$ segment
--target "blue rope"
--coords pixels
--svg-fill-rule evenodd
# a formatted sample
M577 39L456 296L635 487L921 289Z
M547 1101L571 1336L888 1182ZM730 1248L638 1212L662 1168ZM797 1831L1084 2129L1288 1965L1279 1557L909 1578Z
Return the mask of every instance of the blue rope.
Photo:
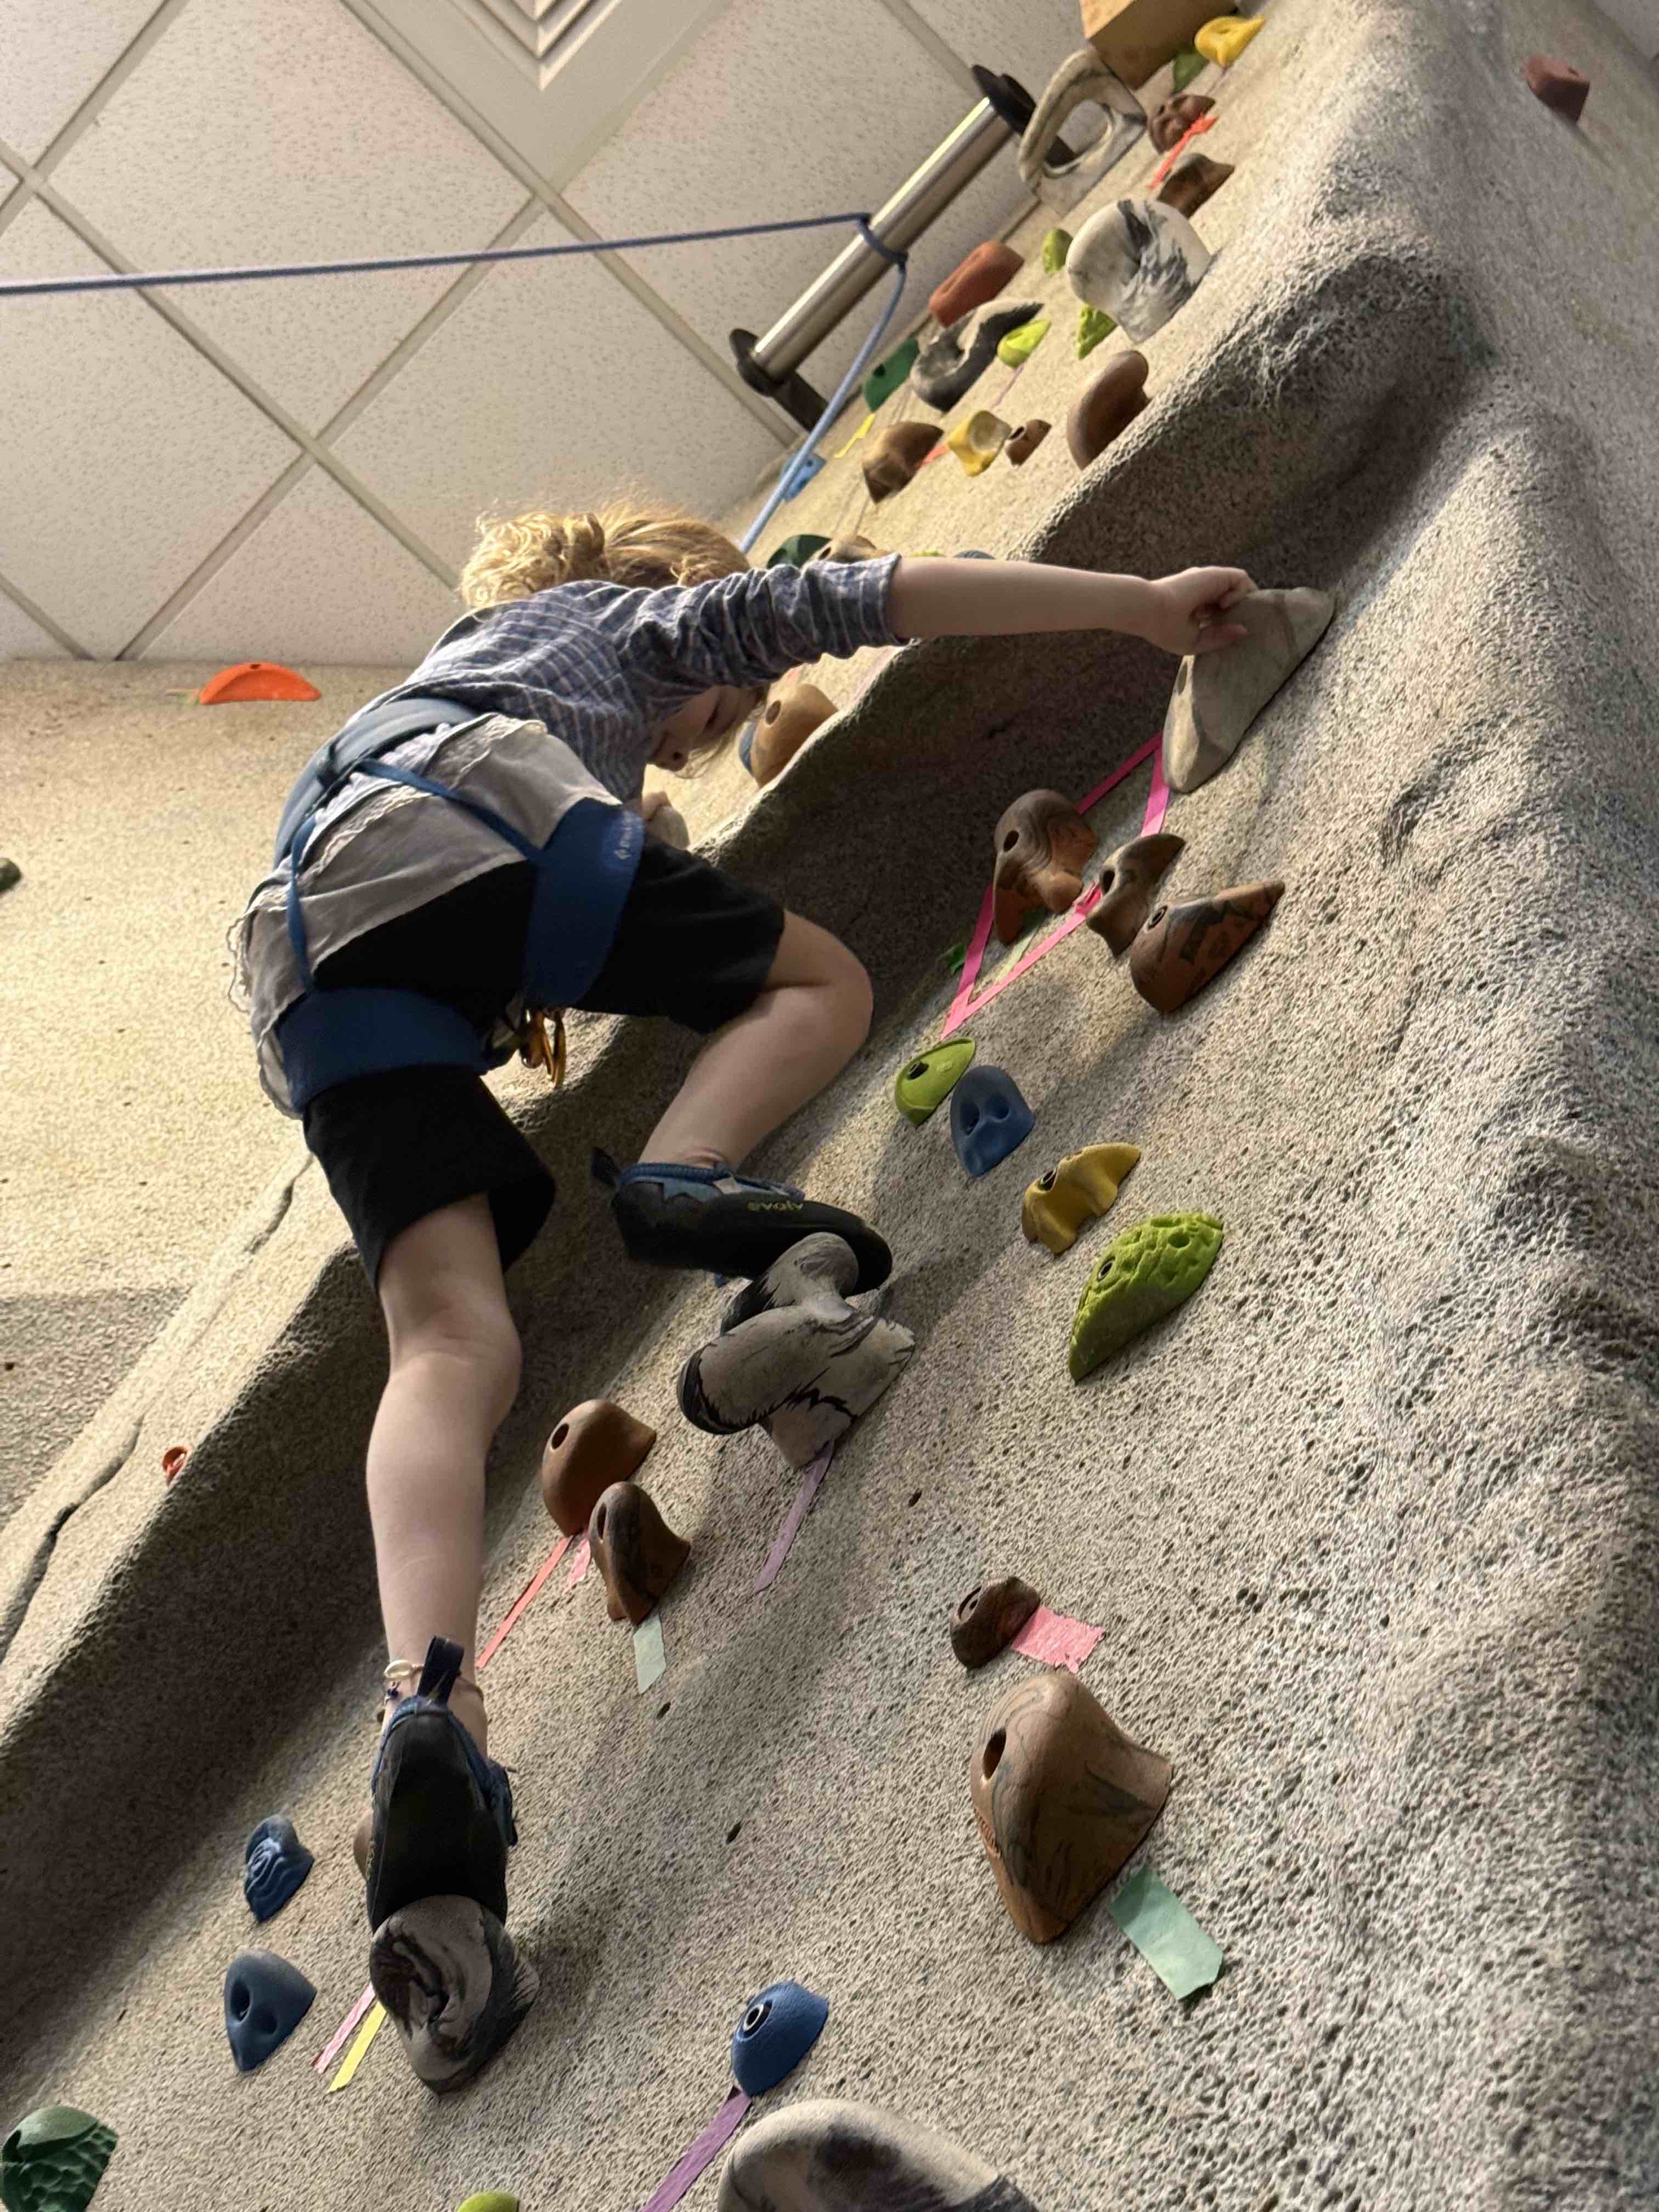
M556 245L288 264L255 265L134 274L114 272L81 276L0 282L0 299L130 289L173 287L510 262L713 241L855 224L871 246L891 262L895 254L870 231L866 214L850 211L810 218Z

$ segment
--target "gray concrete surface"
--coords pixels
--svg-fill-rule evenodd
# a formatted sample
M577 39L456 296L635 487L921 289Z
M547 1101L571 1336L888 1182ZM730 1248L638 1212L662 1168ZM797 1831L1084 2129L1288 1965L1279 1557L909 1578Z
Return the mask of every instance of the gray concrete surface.
M1033 552L1152 573L1212 557L1341 594L1320 652L1219 778L1171 808L1182 890L1274 872L1290 886L1268 933L1182 1018L1161 1022L1082 931L975 1023L981 1057L1012 1068L1038 1116L1025 1149L981 1183L960 1176L941 1121L912 1131L891 1108L893 1068L934 1033L949 991L937 954L972 922L997 812L1033 782L1079 790L1158 726L1171 665L1109 638L912 647L713 848L848 937L877 979L878 1029L841 1084L772 1143L763 1165L872 1213L898 1254L890 1310L919 1337L908 1374L848 1441L775 1589L750 1586L794 1486L762 1438L696 1436L672 1410L675 1372L717 1310L713 1290L628 1271L582 1171L590 1143L635 1144L684 1058L664 1033L583 1023L574 1091L522 1106L562 1186L555 1222L514 1274L526 1382L494 1456L489 1616L500 1615L551 1542L532 1477L545 1428L576 1397L608 1391L663 1429L647 1479L695 1555L664 1613L670 1671L643 1700L592 1585L544 1594L487 1674L496 1750L520 1771L513 1924L543 1969L541 2005L475 2091L434 2106L380 2040L350 2090L330 2099L306 2064L362 1984L366 1937L346 1841L364 1796L377 1656L359 1462L381 1373L379 1326L313 1169L267 1183L134 1373L12 1518L0 1575L0 1887L6 2111L68 2096L121 2130L102 2208L453 2204L471 2187L511 2186L526 2207L641 2203L724 2090L726 2037L749 1991L793 1973L830 1996L826 2034L782 2095L858 2094L943 2126L1048 2206L1622 2206L1659 2188L1653 2097L1656 1259L1656 491L1651 400L1659 299L1654 83L1582 0L1282 0L1221 93L1239 173L1198 221L1218 257L1195 299L1149 346L1156 404L1084 479L1062 472ZM1171 2002L1098 1908L1044 1952L1013 1933L977 1853L964 1773L978 1719L1022 1660L966 1680L948 1653L946 1610L979 1571L1010 1570L1108 1631L1084 1676L1123 1725L1174 1759L1175 1791L1145 1856L1227 1950L1229 1972L1190 2009ZM1022 1184L1060 1152L1107 1137L1145 1148L1120 1218L1180 1204L1219 1212L1228 1241L1207 1285L1173 1322L1081 1388L1065 1379L1066 1328L1105 1225L1056 1262L1018 1236ZM319 1853L317 1873L266 1936L319 1984L313 2020L262 2074L234 2075L217 2017L223 1966L250 1935L236 1881L246 1830L280 1804ZM1574 59L1595 87L1577 132L1530 100L1516 68L1534 46ZM1139 817L1136 777L1096 817L1108 843ZM192 1443L180 1482L158 1491L154 1446Z

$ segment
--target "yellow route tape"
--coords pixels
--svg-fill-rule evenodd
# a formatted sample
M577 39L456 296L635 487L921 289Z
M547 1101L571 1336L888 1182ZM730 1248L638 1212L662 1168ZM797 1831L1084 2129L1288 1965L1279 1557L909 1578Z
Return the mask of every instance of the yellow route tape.
M329 2086L328 2094L342 2090L349 2086L386 2015L384 2006L377 2002L366 2016L338 2071Z

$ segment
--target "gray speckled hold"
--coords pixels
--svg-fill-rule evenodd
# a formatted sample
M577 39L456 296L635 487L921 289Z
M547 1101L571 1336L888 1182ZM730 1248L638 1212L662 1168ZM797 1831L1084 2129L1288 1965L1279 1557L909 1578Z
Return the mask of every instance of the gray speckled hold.
M1190 224L1177 210L1155 200L1123 198L1100 210L1079 229L1066 256L1066 273L1074 292L1086 304L1111 315L1131 339L1139 343L1160 328L1186 301L1210 264L1211 254Z
M1164 772L1171 790L1193 792L1226 766L1255 720L1317 643L1332 619L1336 602L1333 594L1305 587L1289 590L1266 590L1249 594L1229 610L1229 618L1244 624L1249 635L1232 645L1182 660L1163 731Z
M1030 2202L1015 2185L946 2136L907 2117L848 2100L807 2100L766 2117L744 2132L723 2167L716 2212L1034 2212Z

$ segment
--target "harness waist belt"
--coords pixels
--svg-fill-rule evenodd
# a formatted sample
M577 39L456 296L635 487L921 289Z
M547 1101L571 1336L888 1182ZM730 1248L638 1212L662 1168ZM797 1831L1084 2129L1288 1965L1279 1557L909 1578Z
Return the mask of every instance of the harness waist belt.
M279 866L291 849L301 826L347 775L406 739L445 726L478 719L481 711L453 700L430 696L396 699L355 715L309 758L291 790L279 821L273 864Z

